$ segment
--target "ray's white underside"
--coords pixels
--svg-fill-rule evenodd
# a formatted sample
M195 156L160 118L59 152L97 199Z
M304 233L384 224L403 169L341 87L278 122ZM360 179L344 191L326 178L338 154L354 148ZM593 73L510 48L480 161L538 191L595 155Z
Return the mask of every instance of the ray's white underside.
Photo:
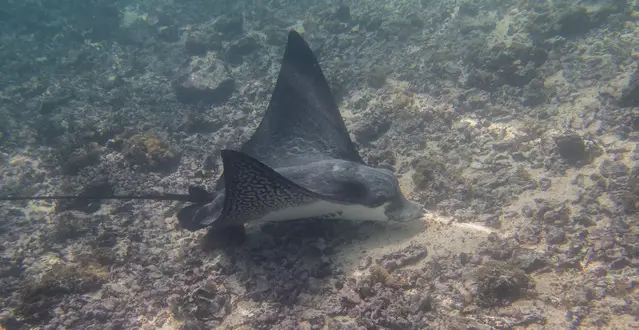
M301 206L287 208L268 213L264 217L254 220L257 222L267 222L282 221L309 218L331 218L356 221L388 221L385 211L387 204L383 204L377 207L373 208L362 205L354 204L347 205L322 201L317 201Z

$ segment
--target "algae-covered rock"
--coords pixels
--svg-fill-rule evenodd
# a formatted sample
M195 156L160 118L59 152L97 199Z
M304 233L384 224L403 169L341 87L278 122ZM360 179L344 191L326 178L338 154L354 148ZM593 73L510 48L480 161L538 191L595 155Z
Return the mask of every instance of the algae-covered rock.
M218 104L227 101L231 96L235 89L235 81L225 63L212 53L203 58L195 57L186 65L181 68L173 84L178 101L189 104Z
M375 67L368 73L366 77L366 81L368 85L369 86L376 89L382 88L386 83L387 77L387 73L382 68L376 67Z
M584 141L582 137L577 134L567 134L561 136L556 139L557 150L562 159L564 159L567 163L571 164L575 164L580 161L586 161L588 158L588 152Z
M490 261L479 267L475 273L476 291L474 299L476 304L483 307L493 307L502 305L518 298L527 290L530 279L528 275L521 269L513 265L498 261Z
M342 4L336 9L334 13L334 17L338 20L342 22L348 22L352 20L350 9L347 5Z
M548 55L547 51L530 43L522 43L518 42L508 43L501 42L496 44L482 52L472 60L481 68L472 72L466 84L470 87L475 87L486 90L492 90L500 86L507 85L511 86L522 87L529 83L538 76L536 69L545 63L548 59Z
M242 14L231 14L229 15L224 15L217 18L213 24L215 31L219 34L222 39L227 41L231 40L240 35L244 32L244 20Z
M99 210L101 205L101 200L97 199L70 199L68 200L57 200L55 206L55 212L59 213L71 210L81 211L85 213L93 213ZM97 178L92 182L88 183L78 194L82 196L108 196L114 194L114 187L104 178ZM75 192L68 192L69 195L77 193Z
M252 37L243 37L231 43L228 48L226 52L226 58L230 63L234 64L238 64L242 63L244 57L252 54L260 48L261 46L259 42L256 38Z
M157 171L169 170L179 164L180 156L179 152L169 145L169 143L159 136L151 133L135 134L126 140L123 152L126 159L133 164L152 171L159 170Z
M67 174L75 175L82 169L88 166L98 164L100 160L101 150L100 145L95 142L91 142L84 147L75 151L68 157L63 165L63 171Z
M83 267L79 265L75 265L60 263L56 263L37 279L31 279L23 282L20 290L21 298L21 303L15 311L15 313L19 320L28 324L36 324L44 322L53 317L53 309L62 299L65 295L76 294L82 294L98 290L104 283L108 281L108 272L105 267L90 265Z
M196 56L205 55L207 51L217 49L221 46L220 45L219 40L217 40L215 35L206 30L193 30L188 32L185 42L185 50L188 55Z
M55 226L52 232L53 238L56 242L63 242L69 239L76 238L83 235L91 230L92 225L86 214L78 211L65 211L56 215L52 220Z
M619 100L619 104L622 106L631 107L635 107L639 106L639 65L637 69L634 73L630 78L627 86L625 87Z
M419 189L425 189L430 182L434 181L438 174L446 171L443 161L437 158L422 158L415 162L414 167L414 172L412 176L412 179L415 185Z

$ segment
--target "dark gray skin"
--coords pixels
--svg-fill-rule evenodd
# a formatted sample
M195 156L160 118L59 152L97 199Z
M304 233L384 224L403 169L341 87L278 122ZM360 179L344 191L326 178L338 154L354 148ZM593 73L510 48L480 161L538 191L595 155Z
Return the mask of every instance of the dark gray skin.
M382 168L375 168L353 162L341 160L326 160L303 165L274 169L280 174L299 185L321 195L351 204L357 204L375 207L388 203L385 209L385 213L389 221L404 222L416 219L423 215L421 206L415 202L407 200L400 190L398 180L392 171ZM231 224L217 221L223 214L225 194L223 190L217 192L216 199L198 210L195 217L202 226L210 226L214 228Z
M422 217L422 209L417 203L407 200L400 190L396 176L387 169L370 167L363 161L351 140L327 82L313 53L299 34L291 30L278 79L268 107L260 124L253 135L238 152L223 152L224 173L218 180L212 202L192 205L185 208L177 215L183 227L193 230L208 227L215 229L236 228L265 214L285 208L308 205L314 201L329 201L333 203L364 206L371 209L386 204L384 212L388 221L408 221ZM279 190L273 187L286 187Z

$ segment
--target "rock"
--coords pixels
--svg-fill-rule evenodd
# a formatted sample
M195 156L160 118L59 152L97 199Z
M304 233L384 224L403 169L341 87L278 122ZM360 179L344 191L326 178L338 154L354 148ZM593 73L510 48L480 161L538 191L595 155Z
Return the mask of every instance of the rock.
M547 99L546 95L543 92L544 88L544 84L542 79L536 78L530 81L524 88L523 97L523 106L534 107L544 103Z
M538 91L534 91L526 90L523 95L523 100L522 102L524 106L531 107L535 107L542 104L546 102L547 98L544 94Z
M494 228L497 229L501 228L502 222L501 224L500 216L498 215L489 215L491 216L487 216L484 221L484 225L490 228Z
M615 162L608 159L604 159L601 163L599 167L599 172L603 177L608 178L613 178L624 177L629 174L629 168L624 164L620 162Z
M566 11L557 16L553 29L555 33L566 36L583 34L590 30L605 24L611 14L625 12L628 5L622 1L611 1L606 5L594 9L584 6L572 6Z
M172 26L162 26L158 28L158 37L162 40L168 42L174 42L179 41L180 38L179 31L176 27Z
M186 38L184 47L187 54L192 56L196 56L205 55L207 51L217 48L214 43L211 36L204 31L191 31Z
M600 251L611 249L614 247L615 243L615 236L609 233L603 232L604 233L599 233L595 231L596 232L592 233L593 247L595 251Z
M585 214L579 214L572 217L572 222L575 223L588 227L595 225L596 225L596 223L590 215L583 213Z
M380 138L390 130L392 122L387 119L380 117L373 118L369 121L363 121L356 123L352 129L352 132L358 142L362 144L367 144L375 141Z
M498 43L491 47L484 50L471 59L477 64L477 69L471 71L466 82L468 86L490 91L494 90L500 86L507 85L519 87L523 87L533 81L537 76L536 68L545 63L548 58L548 54L545 50L535 46L533 44L515 43L508 45L504 43ZM541 97L536 96L530 100Z
M621 237L620 241L618 243L622 245L625 248L629 255L636 257L639 257L639 233L627 232L629 233L624 233Z
M101 200L79 199L72 199L68 200L60 200L56 202L55 211L57 214L65 211L74 210L81 211L85 213L93 213L99 210L101 205ZM106 179L98 178L86 185L79 194L82 196L108 196L114 194L114 188L110 182Z
M564 243L566 238L565 232L563 229L556 227L550 227L546 229L546 241L551 245Z
M528 273L530 273L543 268L548 265L548 260L541 254L537 252L533 251L524 250L515 257L515 261L519 266L521 268Z
M528 218L530 218L534 217L534 210L528 205L524 205L521 210L522 215Z
M576 7L562 14L557 21L556 31L563 35L571 35L583 33L600 24L594 15L591 15L592 12L583 7Z
M515 236L517 241L523 244L537 244L540 242L541 226L540 222L534 221L530 221L532 222L525 223L522 227L518 229Z
M386 83L387 77L387 73L382 69L378 67L374 67L366 76L366 81L368 85L369 86L376 89L382 88Z
M639 106L639 66L631 77L626 88L622 92L622 94L619 100L619 105L626 107L634 107Z
M474 299L477 305L486 307L499 306L506 302L511 301L518 298L522 293L526 291L530 280L528 275L522 270L516 266L497 261L490 261L484 265L480 266L474 275L477 285Z
M489 234L486 241L482 243L478 246L477 253L482 255L487 256L495 260L504 260L509 259L512 255L515 248L514 244L510 242L510 240L501 239L495 232Z
M431 310L432 308L432 301L431 297L426 294L422 294L424 295L417 296L417 303L414 304L410 307L412 308L411 312L415 314L419 313L420 312L427 312Z
M615 260L611 263L610 264L610 269L618 269L616 270L622 269L630 265L631 264L631 260L629 258L625 257L622 257Z
M559 154L566 162L570 164L574 164L578 162L587 160L588 156L586 146L582 137L577 134L568 134L561 136L556 139L557 149Z
M356 292L349 288L344 288L340 293L340 299L343 303L355 305L360 304L362 300Z
M244 56L248 56L260 48L261 46L255 38L251 37L244 37L230 44L226 52L226 58L230 63L237 64L241 63Z
M400 250L386 255L376 261L380 264L383 264L387 269L392 270L406 266L417 262L423 259L427 256L427 247L417 244L412 244Z
M616 261L619 259L626 257L627 252L626 251L626 250L621 247L613 247L615 248L611 248L604 251L604 258L609 261Z
M604 299L604 304L608 306L613 313L618 314L622 314L628 309L630 305L627 301L622 298L618 297L609 296Z
M539 181L539 187L542 191L546 191L551 188L552 180L548 178L541 178Z
M68 90L58 92L59 95L54 96L50 96L42 100L39 106L39 112L44 115L50 114L60 107L65 105L74 99L74 95L73 91Z
M564 292L562 302L568 305L575 306L586 306L591 301L593 294L593 283L589 283L584 285L572 285L567 288Z
M368 156L368 162L370 166L386 168L394 172L395 172L395 165L397 164L397 160L395 154L390 150L381 150L383 151L373 153Z
M346 5L340 5L335 12L334 17L338 20L342 22L347 22L351 21L352 17L351 18L350 8Z
M11 316L6 316L2 315L0 319L0 325L6 329L21 329L25 327L25 324L21 321L17 320L15 317Z
M190 116L180 127L180 129L192 134L195 133L209 133L214 132L222 128L224 124L219 117L215 116L209 116L205 114L201 113L197 113Z
M232 95L235 89L235 81L225 63L217 58L214 54L208 54L205 58L194 57L185 67L181 68L173 84L178 101L188 104L196 104L200 103L211 104L218 104L226 102Z
M100 160L101 149L99 145L95 142L91 142L83 148L75 151L68 157L62 167L65 174L74 175L78 173L82 169L88 166L95 165L99 164Z
M59 213L53 217L52 222L55 226L52 232L53 236L52 238L57 242L64 242L69 239L81 237L91 230L92 224L84 213L76 211L66 211Z
M237 36L241 35L243 32L243 23L244 23L242 15L234 15L230 16L222 16L217 19L213 24L215 31L221 35L223 40L231 40Z
M63 299L67 295L79 295L99 290L108 279L108 273L106 268L102 267L82 267L82 265L59 263L53 265L40 276L34 279L28 278L21 283L21 300L14 313L26 323L34 324L46 322L54 316L54 309ZM72 313L68 313L65 317L69 317Z
M415 185L418 189L425 189L430 183L435 181L438 175L445 172L445 168L442 162L437 159L426 158L422 158L414 161L413 168L414 168L414 172L412 176L412 180Z
M124 156L130 163L151 171L164 171L171 170L178 165L181 157L180 152L159 135L148 133L134 135L126 140L123 152Z

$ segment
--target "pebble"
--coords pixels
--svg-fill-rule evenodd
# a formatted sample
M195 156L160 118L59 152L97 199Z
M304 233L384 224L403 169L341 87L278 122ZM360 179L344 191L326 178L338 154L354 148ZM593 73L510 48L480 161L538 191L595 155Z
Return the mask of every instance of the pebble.
M123 294L126 293L127 289L127 288L120 284L116 283L109 283L105 285L106 289L110 290L115 293L119 294Z
M550 188L552 184L552 180L548 178L541 178L539 181L539 187L542 191L546 191Z
M612 312L615 313L619 314L624 312L629 306L627 302L623 299L617 297L609 296L604 299L605 304L609 306Z
M624 163L620 162L616 162L609 159L604 159L601 163L599 167L599 172L603 177L608 178L615 178L627 176L629 173L629 169Z
M546 229L547 233L546 234L546 241L550 244L561 244L565 242L566 236L565 232L563 229L556 227L551 227Z
M362 300L356 292L349 288L345 288L340 291L340 299L345 302L352 304L360 304Z
M618 270L626 267L630 265L631 263L630 259L626 257L622 257L615 260L610 264L610 268L613 269Z

